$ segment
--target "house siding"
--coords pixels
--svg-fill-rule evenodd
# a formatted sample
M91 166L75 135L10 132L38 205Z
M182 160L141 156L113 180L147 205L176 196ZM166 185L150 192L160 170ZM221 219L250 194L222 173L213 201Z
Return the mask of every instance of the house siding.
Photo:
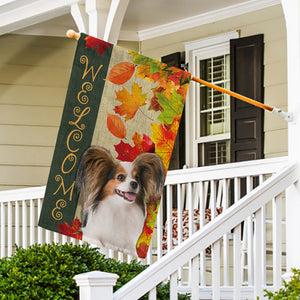
M240 37L244 37L259 34L264 34L264 83L265 103L287 111L287 64L286 41L286 30L284 17L281 5L271 7L228 19L190 29L145 41L141 43L142 54L158 59L162 56L175 52L184 52L184 43L204 38L236 30L240 32ZM287 155L287 123L279 117L265 111L264 133L265 137L264 150L265 158L283 156Z
M10 34L0 36L0 179L0 190L44 185L46 184L63 107L76 45L76 41L65 38L17 35ZM276 6L239 16L141 42L119 42L121 46L160 60L161 56L179 51L184 53L184 43L238 29L241 37L263 33L265 44L265 76L264 80L265 92L265 103L282 109L287 110L286 35L284 18L281 6ZM265 157L272 157L287 155L287 123L277 117L265 112Z

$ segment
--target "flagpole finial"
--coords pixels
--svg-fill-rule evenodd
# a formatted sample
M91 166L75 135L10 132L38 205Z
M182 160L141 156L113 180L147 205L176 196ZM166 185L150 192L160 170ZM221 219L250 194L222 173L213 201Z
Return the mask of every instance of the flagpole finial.
M68 38L75 38L77 41L80 37L80 33L79 32L75 32L75 31L71 29L67 31L66 34Z

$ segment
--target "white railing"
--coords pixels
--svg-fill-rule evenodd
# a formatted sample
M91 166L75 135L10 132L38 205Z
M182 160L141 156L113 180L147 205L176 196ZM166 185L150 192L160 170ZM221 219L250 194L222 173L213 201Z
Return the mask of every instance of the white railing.
M201 253L212 244L212 269L211 294L212 299L220 299L221 289L221 242L223 237L231 231L233 232L233 281L230 298L228 299L242 299L241 294L241 261L240 257L241 243L241 229L243 222L249 218L253 219L253 248L254 252L253 263L253 282L250 286L254 288L252 295L249 299L262 298L265 285L265 280L264 275L266 247L265 238L266 232L264 224L264 210L271 198L273 205L273 265L273 285L276 289L281 285L282 247L282 219L281 215L282 205L282 193L297 180L296 165L292 163L274 175L233 205L194 234L189 238L152 265L126 285L114 293L113 299L131 300L139 298L148 292L151 299L156 299L155 292L156 285L170 277L170 299L177 299L178 285L177 287L178 270L186 264L190 262L191 266L191 279L189 289L191 293L191 299L200 299L201 277Z
M213 222L217 214L217 208L222 208L222 218L227 210L245 194L249 194L255 186L263 184L266 179L279 170L287 163L287 157L277 158L214 166L172 171L168 171L164 196L158 215L156 228L147 257L142 263L152 264L166 256L174 248L176 243L180 246L183 242L186 234L195 233L200 226L200 231ZM26 247L34 243L55 242L69 242L71 239L56 233L45 230L37 226L37 222L45 187L0 192L0 257L8 256L13 253L15 244L19 246ZM204 298L206 294L212 292L211 286L216 277L211 275L214 269L219 268L216 252L222 251L221 264L222 295L232 295L233 277L233 262L241 255L240 265L242 292L253 290L248 288L254 285L254 244L253 219L250 213L241 226L240 245L233 248L235 234L230 230L224 233L219 242L204 248L199 252L200 278L200 297ZM263 225L265 229L265 235L261 238L265 239L265 262L275 255L281 256L281 252L273 252L273 242L278 243L278 238L272 235L274 219L281 218L279 210L273 211L274 205L268 204L262 208ZM193 260L178 268L178 291L185 291L191 287L194 276L195 268ZM262 273L263 285L273 285L273 271L274 265L269 264ZM133 258L107 249L106 255L122 261L129 261ZM210 209L210 215L212 222L207 224L209 215L206 209ZM175 221L179 224L176 231L172 225ZM284 201L284 192L281 200L275 200L280 202ZM187 226L183 226L183 221L187 221ZM240 229L235 229L235 233Z

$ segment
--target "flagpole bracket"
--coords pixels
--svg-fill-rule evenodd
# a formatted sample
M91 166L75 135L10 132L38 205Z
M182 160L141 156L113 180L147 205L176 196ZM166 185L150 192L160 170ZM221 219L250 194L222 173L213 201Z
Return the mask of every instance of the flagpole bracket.
M78 32L73 31L75 30L70 29L66 32L66 36L69 38L73 38L77 40L79 40L80 36L80 33Z
M287 121L288 122L292 122L293 120L293 114L289 112L286 112L282 110L275 107L273 107L272 113L281 117Z

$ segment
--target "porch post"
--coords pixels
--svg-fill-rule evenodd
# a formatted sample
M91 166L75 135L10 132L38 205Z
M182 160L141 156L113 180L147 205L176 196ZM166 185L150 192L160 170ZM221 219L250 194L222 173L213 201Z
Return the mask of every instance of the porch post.
M288 111L293 113L294 120L288 124L288 153L290 161L296 161L300 166L300 99L299 95L300 81L300 0L281 0L285 16L287 35L287 67L288 71L287 75L288 89ZM286 196L286 239L287 261L287 271L290 272L291 268L300 268L300 185L300 181L288 189ZM298 177L300 180L300 173Z
M113 300L113 287L116 283L119 276L116 274L109 273L97 271L93 271L91 272L85 273L74 276L74 280L76 281L77 286L79 286L79 293L80 291L79 300Z

